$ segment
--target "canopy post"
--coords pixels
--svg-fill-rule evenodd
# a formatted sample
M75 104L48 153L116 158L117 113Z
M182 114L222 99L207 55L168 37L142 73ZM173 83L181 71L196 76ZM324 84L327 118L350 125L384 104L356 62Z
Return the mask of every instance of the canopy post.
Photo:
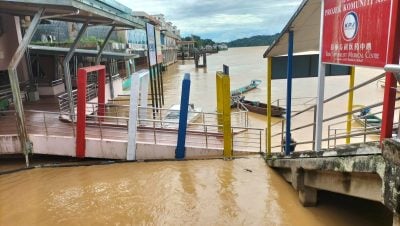
M9 64L8 68L8 72L10 83L11 88L13 96L13 100L16 113L18 132L22 151L25 155L26 163L27 168L29 165L29 160L28 156L32 149L32 144L29 139L26 128L25 121L24 111L19 84L19 81L16 69L21 60L25 53L28 46L40 23L41 19L40 19L46 9L42 8L34 15L34 17L31 22L31 23L13 56Z
M85 32L88 26L88 21L86 21L81 28L77 36L71 46L69 51L65 57L63 63L64 74L66 87L69 100L70 115L70 119L74 122L74 116L73 118L75 111L74 106L74 101L72 91L72 84L70 72L69 63L73 55L78 43Z

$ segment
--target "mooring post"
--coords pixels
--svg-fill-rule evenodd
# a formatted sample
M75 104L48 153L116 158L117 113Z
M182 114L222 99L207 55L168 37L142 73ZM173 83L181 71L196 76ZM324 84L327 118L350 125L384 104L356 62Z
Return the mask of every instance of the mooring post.
M180 106L179 121L178 136L177 143L177 147L175 151L175 158L178 159L184 159L185 157L185 152L186 132L187 128L188 112L189 105L190 87L191 82L190 79L190 74L186 73L182 82L182 86L181 101Z
M203 54L203 67L207 67L207 54L205 51Z
M222 129L224 140L224 149L223 154L224 158L229 159L233 158L233 152L232 137L233 135L231 129L231 116L230 99L231 101L230 94L230 86L229 67L223 64L223 72L217 72L216 78L217 82L217 102L218 124L219 126L222 125ZM220 126L219 129L220 131Z

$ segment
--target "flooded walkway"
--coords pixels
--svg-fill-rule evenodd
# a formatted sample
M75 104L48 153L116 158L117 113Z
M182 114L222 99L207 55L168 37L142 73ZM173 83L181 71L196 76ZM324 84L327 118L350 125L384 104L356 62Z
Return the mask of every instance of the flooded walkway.
M361 200L323 194L318 208L303 208L297 198L297 193L276 173L267 167L263 159L256 157L237 159L233 161L210 160L134 163L76 167L36 169L0 176L0 225L148 225L314 225L390 225L391 219L381 205Z

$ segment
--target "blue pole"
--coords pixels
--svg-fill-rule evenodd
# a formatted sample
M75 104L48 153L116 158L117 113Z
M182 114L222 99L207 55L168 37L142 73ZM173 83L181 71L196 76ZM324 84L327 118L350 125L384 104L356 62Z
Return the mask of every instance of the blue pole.
M293 65L293 45L294 36L293 31L289 30L288 50L288 54L287 75L287 96L286 117L286 130L285 151L285 155L290 155L291 133L291 109L292 89Z
M185 151L186 131L187 127L188 111L189 104L190 86L191 81L190 80L190 75L189 73L185 73L184 78L182 82L182 91L181 96L179 124L178 134L177 145L175 152L175 158L178 159L184 159L185 157Z

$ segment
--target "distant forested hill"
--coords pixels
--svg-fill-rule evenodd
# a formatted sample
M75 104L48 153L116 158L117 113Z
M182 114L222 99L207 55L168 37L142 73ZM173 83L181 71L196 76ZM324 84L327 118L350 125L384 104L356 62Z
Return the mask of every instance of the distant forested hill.
M278 32L277 34L271 35L263 35L251 36L253 37L239 39L228 42L228 47L238 47L257 46L264 46L271 45L275 39L279 36Z

